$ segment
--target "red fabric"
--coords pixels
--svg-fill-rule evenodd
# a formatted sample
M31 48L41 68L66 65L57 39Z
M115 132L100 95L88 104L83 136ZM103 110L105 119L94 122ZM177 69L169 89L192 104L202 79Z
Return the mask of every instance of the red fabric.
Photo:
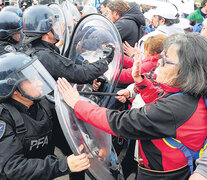
M179 92L179 89L174 87L166 86L168 85L160 84L160 85L162 89L158 88L160 87L155 86L151 80L144 77L143 81L139 83L135 83L135 84L134 88L135 92L140 93L142 98L146 104L150 103L157 100L159 94L164 91L163 95L167 94L168 93L174 93ZM160 96L159 100L161 98Z
M107 113L105 112L109 109L105 108L100 108L99 106L91 104L91 103L85 101L79 100L75 105L74 110L77 117L79 119L83 120L83 121L88 123L106 132L115 136L116 136L111 129L108 123L107 117Z
M189 148L195 151L197 151L201 149L207 133L207 128L206 130L207 124L207 119L205 106L203 98L200 98L197 109L196 110L192 116L181 126L176 129L176 138ZM165 171L170 170L176 169L184 166L188 163L184 153L176 148L173 148L169 146L161 139L156 139L158 140L152 140L153 144L158 148L159 148L162 153L162 161L163 167ZM179 157L179 161L174 157ZM201 136L202 133L204 135L202 136ZM144 160L145 156L143 156ZM200 134L200 135L199 137L198 134ZM168 160L171 159L170 161Z
M133 58L126 55L124 55L123 63L123 67L126 68L131 68L133 66L134 60Z
M200 99L198 103L199 105L196 110L197 113L194 113L188 121L182 126L181 126L177 129L177 133L176 138L178 139L189 148L195 151L197 151L201 149L202 148L202 144L205 140L205 138L204 136L197 138L188 138L194 136L194 137L198 137L197 134L199 132L201 132L201 134L207 135L206 126L207 128L207 121L206 110L204 100L205 99L201 98ZM205 121L201 121L204 119L206 119Z
M130 62L129 58L131 57L124 56L124 61L125 66L123 67L129 67L131 68L124 69L123 68L119 79L119 83L125 84L129 84L134 83L134 80L132 76L132 69L133 63L131 64L132 59ZM142 59L141 74L142 74L146 73L153 69L153 68L157 66L157 62L159 59L160 58L156 55L152 56L150 56L146 57L143 61ZM128 64L128 66L125 65Z

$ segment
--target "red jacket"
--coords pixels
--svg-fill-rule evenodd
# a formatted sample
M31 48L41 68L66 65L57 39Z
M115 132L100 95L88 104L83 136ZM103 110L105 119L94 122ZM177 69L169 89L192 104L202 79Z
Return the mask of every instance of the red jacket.
M132 68L134 60L134 59L125 55L124 56L124 60L123 65L124 69L123 67L119 80L119 83L125 84L129 84L134 83L134 80L132 76ZM147 73L148 72L154 68L156 68L157 64L157 62L160 58L156 55L152 56L147 56L143 61L142 59L141 74Z
M128 110L120 112L115 110L108 110L108 109L99 107L83 101L78 101L75 106L74 110L78 118L113 135L124 137L131 139L139 139L140 141L139 146L145 167L159 171L164 171L175 170L187 165L187 160L181 151L170 147L162 138L167 137L173 137L181 141L186 146L195 151L199 150L202 147L206 137L207 131L207 113L204 101L202 97L195 97L188 95L180 95L170 96L170 95L179 91L178 89L165 86L165 93L153 103L148 104L143 107L144 108ZM136 84L137 88L142 86L138 91L143 94L145 88L147 92L151 92L146 89L153 89L154 85L149 83L143 89L143 84ZM153 95L155 97L150 100L152 101L162 92L159 90ZM150 96L146 93L143 99Z

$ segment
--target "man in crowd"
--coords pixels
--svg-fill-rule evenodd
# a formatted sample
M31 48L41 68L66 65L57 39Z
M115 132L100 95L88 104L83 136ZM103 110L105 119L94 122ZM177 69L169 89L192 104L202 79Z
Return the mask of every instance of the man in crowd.
M109 2L107 5L107 10L108 12L107 17L114 23L118 30L120 34L122 41L122 42L126 41L132 46L134 46L137 41L138 41L140 37L139 36L140 26L145 25L145 20L144 16L139 9L137 4L135 3L129 3L125 2L122 0L114 0L116 1Z
M156 8L153 12L152 22L154 27L156 28L155 31L152 32L146 35L140 39L138 44L139 46L140 51L141 49L142 54L144 54L144 44L145 40L152 36L159 34L163 34L167 36L169 36L175 33L184 33L184 31L179 25L179 17L178 10L176 6L172 4L166 4Z

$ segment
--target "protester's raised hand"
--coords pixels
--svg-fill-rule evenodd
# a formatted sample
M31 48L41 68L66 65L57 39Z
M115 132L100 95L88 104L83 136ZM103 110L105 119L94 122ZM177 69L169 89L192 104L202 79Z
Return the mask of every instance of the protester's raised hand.
M137 51L136 55L135 53L133 68L132 66L132 76L134 80L134 81L138 83L142 81L143 79L141 75L141 65L142 57L141 53Z
M126 40L123 44L123 47L124 53L130 57L131 57L136 54L137 49L138 50L137 46L137 42L134 47L130 46Z
M119 91L116 93L120 96L115 96L116 99L123 103L125 103L128 98L130 97L130 93L128 89L123 89Z
M77 86L76 84L72 87L68 81L64 78L58 78L57 85L58 83L58 89L64 100L70 107L74 109L74 107L76 103L76 102L80 100L80 96L77 90Z
M67 157L67 162L71 172L78 172L88 169L90 167L90 163L88 157L86 153L82 153L81 155L76 156L73 154ZM83 150L84 146L82 144L79 148L80 152Z

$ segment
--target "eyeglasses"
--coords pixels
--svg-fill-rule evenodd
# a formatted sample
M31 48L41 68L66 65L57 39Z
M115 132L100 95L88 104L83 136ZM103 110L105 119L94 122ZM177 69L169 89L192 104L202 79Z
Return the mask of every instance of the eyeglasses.
M178 66L178 64L168 61L167 61L165 57L166 57L165 54L165 53L163 50L160 55L161 55L162 62L161 66L165 66L165 64L168 64Z

